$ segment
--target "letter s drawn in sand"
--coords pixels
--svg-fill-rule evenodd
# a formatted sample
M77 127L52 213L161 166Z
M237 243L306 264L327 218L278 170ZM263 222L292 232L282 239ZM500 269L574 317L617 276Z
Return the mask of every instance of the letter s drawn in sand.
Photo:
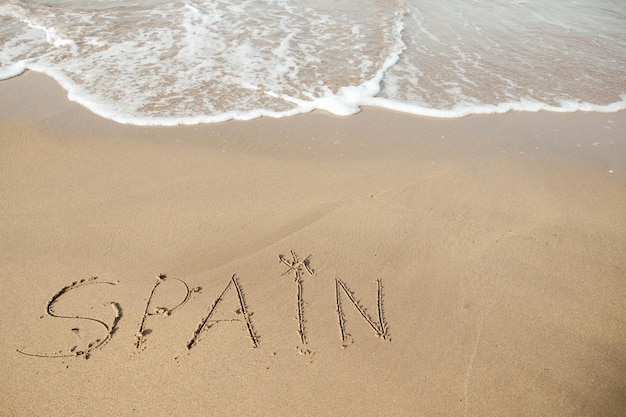
M105 285L116 285L116 282L102 281L98 281L96 276L91 278L76 281L60 290L51 298L46 307L46 315L52 318L82 320L96 323L104 328L106 332L105 337L89 343L87 349L79 350L75 347L71 348L68 353L59 352L50 354L48 353L35 353L26 351L22 349L17 349L18 352L27 356L45 358L64 358L81 356L88 360L92 352L101 348L109 342L116 330L117 325L122 316L122 311L120 305L115 302L109 302L104 305L110 305L114 313L114 318L110 324L100 319L78 315L66 315L55 313L54 306L61 297L66 296L72 291L78 288L90 285L104 284ZM79 328L72 328L73 333L78 334Z

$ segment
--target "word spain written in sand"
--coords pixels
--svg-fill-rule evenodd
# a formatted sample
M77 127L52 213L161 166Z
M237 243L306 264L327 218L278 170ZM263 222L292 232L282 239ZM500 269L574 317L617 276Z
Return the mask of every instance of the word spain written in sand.
M60 351L50 352L42 352L25 348L17 349L17 352L25 356L43 358L60 358L81 357L87 360L96 351L101 350L114 336L123 315L121 305L116 302L105 303L112 308L112 316L109 320L78 314L63 314L56 311L56 306L64 299L72 297L72 292L82 287L100 285L115 286L117 282L102 280L97 277L72 282L53 295L46 305L44 317L76 321L93 324L100 327L101 337L89 340ZM260 348L261 345L253 324L252 313L246 301L242 283L236 275L232 275L227 281L221 292L214 301L186 343L186 349L190 351L201 342L201 335L217 324L239 326L253 348ZM187 304L194 294L202 291L201 287L190 287L187 282L181 279L160 274L151 289L135 337L134 346L140 352L147 338L152 332L148 325L152 316L168 317ZM371 305L375 304L376 313L371 315L359 300L345 281L335 277L334 282L338 332L343 349L351 342L350 335L347 331L344 304L353 306L377 337L385 341L390 341L387 322L384 317L383 294L382 280L376 279L376 292ZM291 258L279 254L278 261L287 268L281 275L292 275L296 284L295 299L298 326L297 331L300 341L299 352L306 355L312 353L308 348L308 337L306 332L305 307L303 288L306 276L314 276L314 271L310 265L310 255L301 260L295 252L291 250ZM180 286L184 291L184 296L172 306L155 306L153 301L165 282ZM220 307L228 298L238 306L228 317ZM71 331L78 335L81 327L72 327Z

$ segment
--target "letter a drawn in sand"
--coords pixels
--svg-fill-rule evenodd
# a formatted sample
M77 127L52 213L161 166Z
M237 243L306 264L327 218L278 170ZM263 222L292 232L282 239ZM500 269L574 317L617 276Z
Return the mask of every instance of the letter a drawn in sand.
M291 249L292 260L287 260L283 255L279 255L279 262L287 266L287 270L281 274L283 276L292 272L294 273L294 279L297 284L297 305L298 321L299 327L298 331L303 346L300 350L302 354L310 353L310 351L304 348L308 345L305 328L305 322L303 315L304 310L303 289L303 275L306 271L309 275L313 275L313 271L309 265L309 261L312 255L308 256L302 260L299 260L298 255Z
M234 274L228 284L216 300L210 309L208 314L201 322L194 334L192 339L186 345L188 350L191 350L198 342L200 334L204 329L212 326L212 324L227 321L243 321L245 322L249 337L254 348L258 348L259 346L258 336L256 335L250 319L250 314L247 307L242 289L235 275ZM212 318L218 306L223 300L226 293L233 287L235 288L237 294L237 298L240 308L240 312L243 316L243 320L239 319L221 320Z

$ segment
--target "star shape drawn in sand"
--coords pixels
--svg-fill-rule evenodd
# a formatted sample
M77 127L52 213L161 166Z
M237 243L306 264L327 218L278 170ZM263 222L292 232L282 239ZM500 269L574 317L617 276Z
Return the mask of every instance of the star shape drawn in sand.
M313 271L310 267L310 259L312 255L308 255L305 259L301 260L299 259L297 254L291 249L292 260L288 260L284 255L279 255L279 262L287 266L289 268L280 275L283 276L291 272L295 272L295 279L297 279L301 276L304 271L308 272L311 275L313 275Z

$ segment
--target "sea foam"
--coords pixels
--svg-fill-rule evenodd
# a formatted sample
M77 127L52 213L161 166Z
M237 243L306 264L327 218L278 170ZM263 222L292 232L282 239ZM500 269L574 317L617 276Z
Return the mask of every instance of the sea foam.
M626 4L618 0L582 0L570 5L557 0L534 0L507 2L456 0L435 3L416 0L386 0L342 1L278 0L271 2L220 0L202 0L178 2L73 0L57 2L0 0L0 80L16 76L29 69L51 75L68 93L68 97L101 116L122 123L141 125L170 125L207 123L263 117L286 117L318 109L342 116L359 112L366 105L426 116L448 118L513 111L612 112L626 109Z

